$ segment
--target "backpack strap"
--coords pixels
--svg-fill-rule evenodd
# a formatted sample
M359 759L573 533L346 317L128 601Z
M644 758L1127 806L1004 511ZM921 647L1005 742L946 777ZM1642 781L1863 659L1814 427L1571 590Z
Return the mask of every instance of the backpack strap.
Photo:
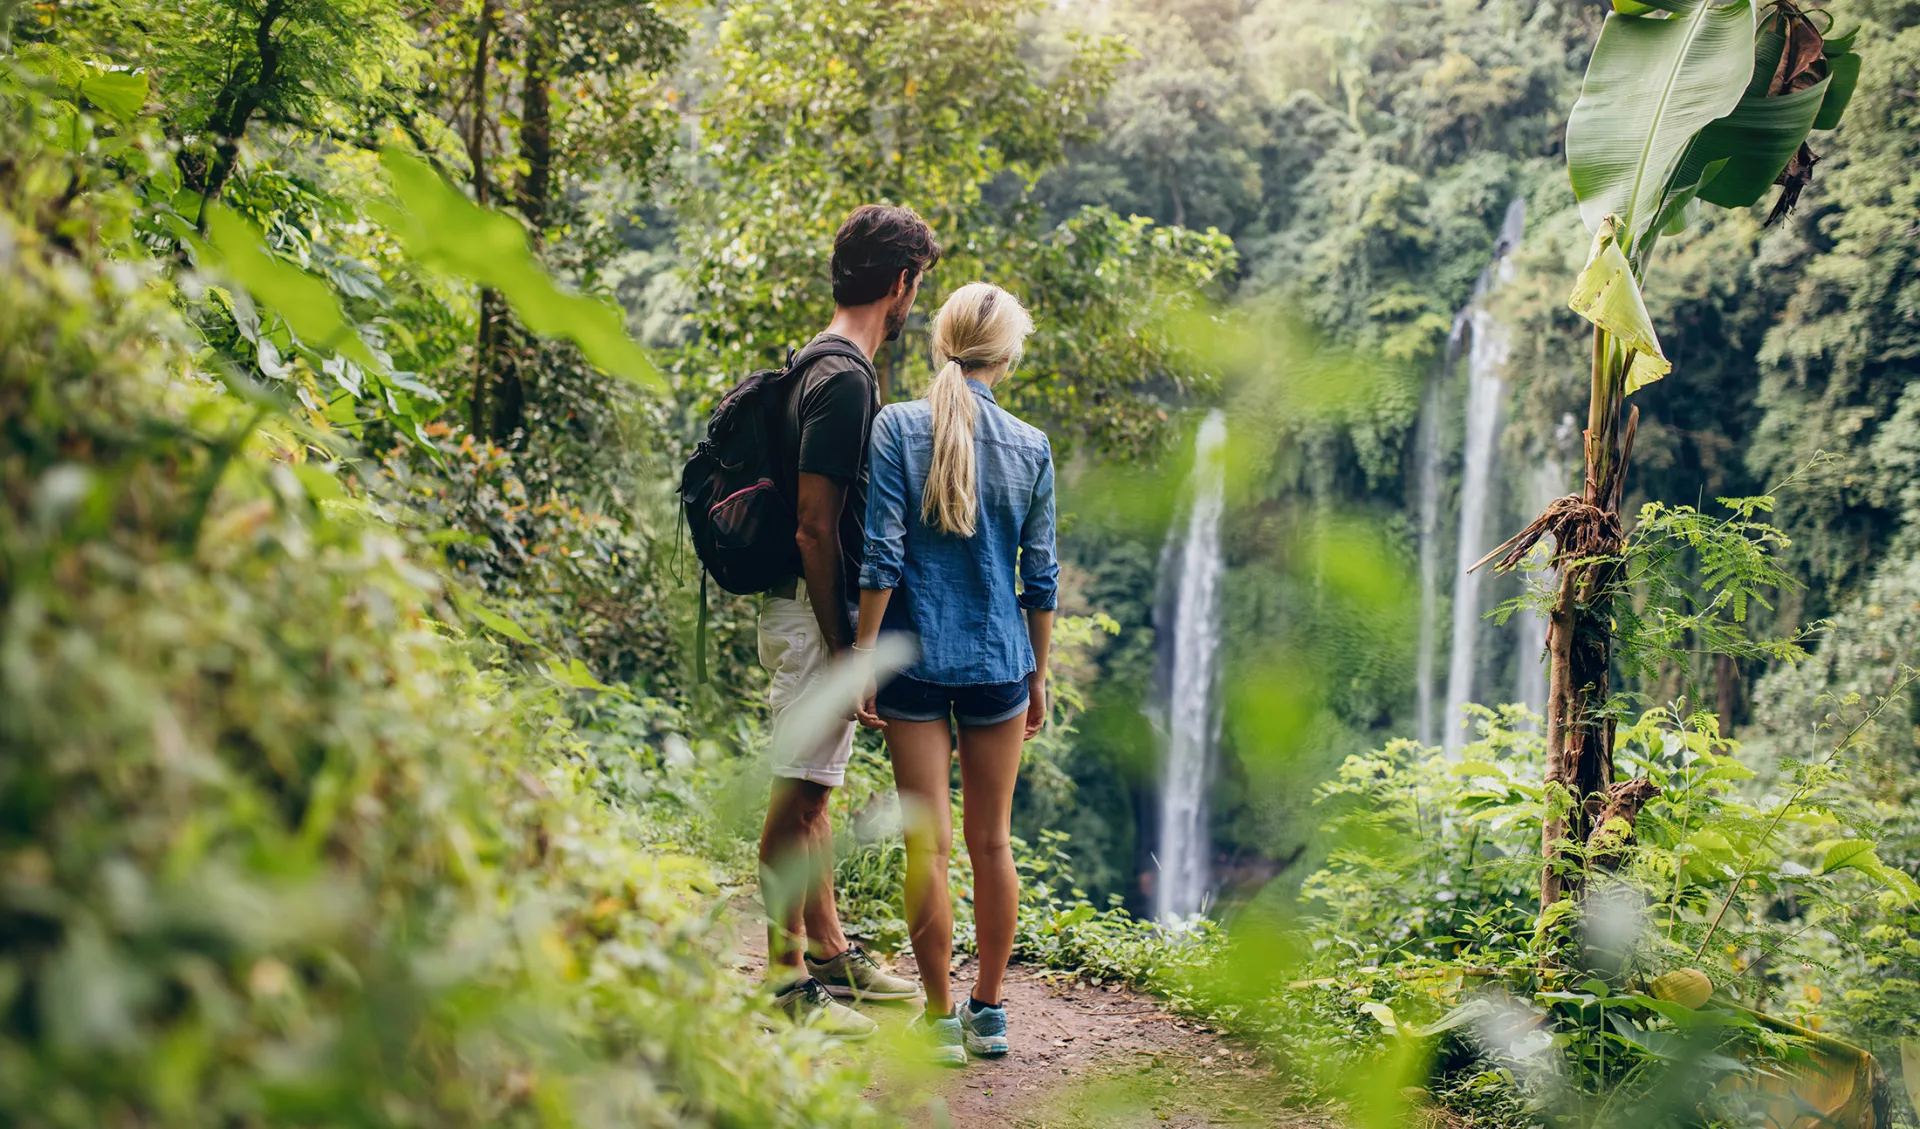
M824 340L818 340L789 355L785 369L791 375L797 375L814 361L826 356L836 356L854 360L869 376L877 381L877 373L871 360L857 347L836 337L829 337Z

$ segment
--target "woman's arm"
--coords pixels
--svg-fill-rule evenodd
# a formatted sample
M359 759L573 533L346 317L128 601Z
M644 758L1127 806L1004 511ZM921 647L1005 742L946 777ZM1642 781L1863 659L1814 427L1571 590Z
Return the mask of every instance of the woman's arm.
M1026 611L1028 632L1036 666L1029 678L1030 697L1025 735L1030 741L1043 727L1048 715L1047 673L1052 629L1057 601L1057 580L1059 569L1055 548L1055 478L1050 449L1037 477L1021 535L1019 568L1022 584L1019 603Z
M1030 740L1044 727L1049 711L1047 679L1050 644L1055 612L1048 610L1029 610L1026 617L1028 633L1035 657L1036 668L1029 678L1030 697L1026 720L1025 739Z
M860 596L857 633L853 647L857 657L863 661L876 645L879 632L893 589L863 589ZM886 721L878 716L876 711L877 681L870 670L856 699L856 716L860 722L870 728L883 729L887 727Z

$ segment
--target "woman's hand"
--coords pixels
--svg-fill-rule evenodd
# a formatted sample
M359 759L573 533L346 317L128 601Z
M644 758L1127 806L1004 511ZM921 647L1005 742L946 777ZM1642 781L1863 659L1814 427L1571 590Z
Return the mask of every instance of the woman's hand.
M855 703L855 715L861 724L869 728L878 730L887 728L887 722L877 714L877 689L876 680L870 672L863 681L863 689L858 692Z
M1048 712L1048 690L1044 674L1037 672L1029 677L1030 698L1027 710L1024 740L1031 740L1039 733L1046 723Z

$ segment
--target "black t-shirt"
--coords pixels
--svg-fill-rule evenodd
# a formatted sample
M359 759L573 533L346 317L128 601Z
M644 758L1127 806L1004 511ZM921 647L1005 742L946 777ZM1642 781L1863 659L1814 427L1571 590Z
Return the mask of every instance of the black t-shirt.
M798 473L818 473L848 487L840 522L843 582L848 601L858 601L858 575L864 551L864 527L868 482L868 448L872 421L880 407L878 385L869 368L852 359L835 354L814 358L789 392L781 438L781 461L792 497L798 498ZM830 337L843 342L837 335L821 334L815 341Z

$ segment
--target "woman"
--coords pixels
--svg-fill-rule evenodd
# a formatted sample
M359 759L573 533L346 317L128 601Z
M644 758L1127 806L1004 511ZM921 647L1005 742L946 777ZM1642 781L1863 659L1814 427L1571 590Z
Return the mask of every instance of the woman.
M1054 550L1054 476L1047 436L998 407L992 390L1018 362L1033 321L1011 293L975 282L956 291L937 314L933 328L934 379L925 399L885 407L873 423L865 557L856 650L871 650L882 630L916 635L919 657L883 688L864 695L859 711L864 724L884 730L906 824L908 925L928 1004L916 1027L933 1041L935 1060L963 1065L968 1053L997 1057L1009 1049L1001 985L1013 943L1019 886L1009 844L1012 795L1024 741L1039 733L1047 713L1046 671L1058 571ZM966 843L973 868L979 968L970 999L956 1006L949 996L952 914L947 874L951 842L950 777L954 745L949 721L957 725Z

